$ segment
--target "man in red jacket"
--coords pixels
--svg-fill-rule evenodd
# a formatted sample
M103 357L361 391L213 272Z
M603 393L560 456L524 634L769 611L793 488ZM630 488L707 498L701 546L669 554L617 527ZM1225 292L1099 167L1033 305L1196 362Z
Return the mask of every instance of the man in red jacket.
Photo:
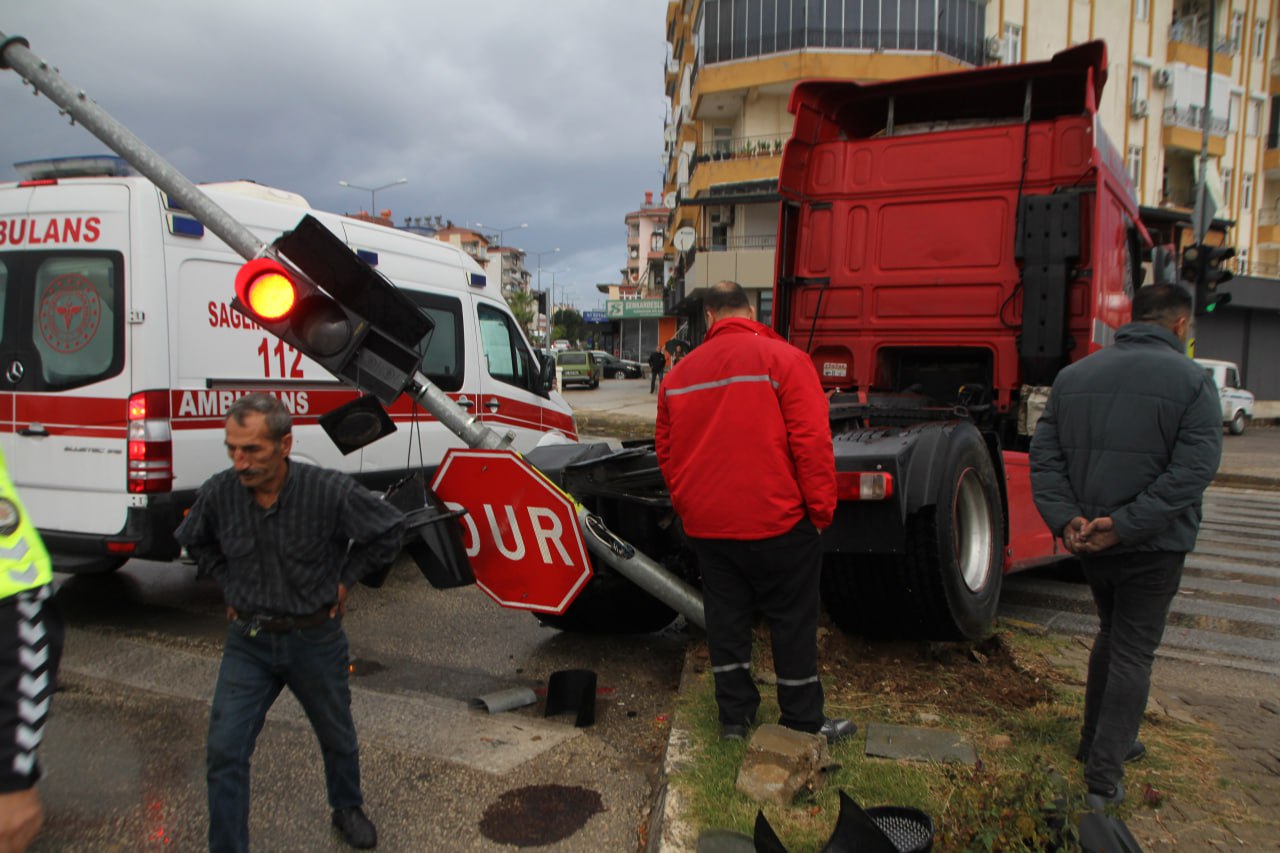
M675 508L696 551L702 577L708 641L723 739L742 740L753 723L761 699L751 673L753 612L762 610L769 623L782 726L823 735L832 744L857 732L849 720L827 718L817 668L816 632L820 601L821 548L818 533L831 523L836 504L835 471L827 401L809 356L754 320L754 312L741 285L727 280L714 285L703 300L709 329L704 342L673 367L660 389L655 434L657 458Z

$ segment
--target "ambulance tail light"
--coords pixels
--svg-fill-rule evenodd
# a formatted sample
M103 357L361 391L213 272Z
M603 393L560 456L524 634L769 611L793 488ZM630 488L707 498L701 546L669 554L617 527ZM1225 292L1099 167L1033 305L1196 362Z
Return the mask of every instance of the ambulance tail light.
M173 483L173 453L169 397L166 391L158 390L135 393L128 400L127 461L127 486L130 493L166 493L171 491Z
M865 501L888 500L893 494L893 476L886 472L836 472L837 499L844 501L860 500Z

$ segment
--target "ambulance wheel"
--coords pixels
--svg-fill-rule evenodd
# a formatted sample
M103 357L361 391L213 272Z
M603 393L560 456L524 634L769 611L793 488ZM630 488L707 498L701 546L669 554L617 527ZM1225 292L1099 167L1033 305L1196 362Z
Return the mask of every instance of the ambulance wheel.
M1244 410L1240 410L1235 413L1229 424L1229 431L1231 435L1239 436L1245 432L1247 420Z
M666 627L676 618L675 611L646 593L616 572L600 570L597 565L595 573L564 614L558 615L540 613L535 615L542 624L565 632L598 634L623 634L652 633Z
M1004 520L997 477L985 443L976 429L965 426L952 431L937 503L919 510L908 518L904 554L829 557L823 573L823 596L835 623L845 630L870 636L938 640L983 640L993 632L1003 575Z

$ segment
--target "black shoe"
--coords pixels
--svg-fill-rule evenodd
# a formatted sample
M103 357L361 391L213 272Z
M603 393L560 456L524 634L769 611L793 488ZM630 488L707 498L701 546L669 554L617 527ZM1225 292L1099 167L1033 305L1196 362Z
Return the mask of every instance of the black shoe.
M833 745L857 734L857 726L852 720L838 718L824 718L823 724L817 733L826 738L829 745Z
M332 822L350 846L359 849L374 849L377 845L377 839L376 830L373 824L364 813L360 806L334 810L332 814Z
M721 723L720 734L721 740L728 741L744 741L748 733L748 726L740 724Z
M1086 803L1091 809L1100 810L1108 806L1118 805L1124 801L1125 795L1123 785L1117 784L1107 789L1089 788L1086 798Z
M1145 745L1139 740L1135 740L1124 758L1124 762L1128 763L1138 761L1145 757L1147 751ZM1082 763L1088 760L1088 749L1082 744L1078 749L1076 755L1076 760Z

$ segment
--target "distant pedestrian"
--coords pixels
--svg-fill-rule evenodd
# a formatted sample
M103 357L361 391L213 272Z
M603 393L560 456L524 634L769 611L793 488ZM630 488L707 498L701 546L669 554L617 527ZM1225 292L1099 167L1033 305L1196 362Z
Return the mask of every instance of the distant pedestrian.
M650 394L654 393L662 381L666 366L666 356L662 349L658 348L651 352L648 358L648 363L651 370L651 385Z
M200 489L195 504L177 532L177 538L221 586L230 622L211 709L207 753L210 851L247 851L251 755L269 709L286 685L304 709L320 743L333 824L353 848L376 847L376 828L363 812L358 748L348 678L349 645L341 624L349 588L367 574L385 568L400 551L405 519L398 509L372 494L345 474L290 460L292 419L282 403L270 395L258 393L239 398L231 407L225 423L225 444L233 466L211 477Z
M1219 466L1222 437L1221 409L1213 382L1185 353L1192 303L1188 292L1179 285L1161 284L1141 288L1134 297L1131 321L1117 332L1114 344L1060 371L1030 445L1030 460L1034 501L1048 526L1081 561L1101 620L1088 665L1083 724L1077 758L1083 762L1089 802L1094 807L1123 801L1123 761L1140 759L1146 749L1137 738L1149 691L1152 662L1163 635L1171 602L1178 589L1186 554L1194 547L1201 518L1202 495Z
M760 699L751 671L754 611L762 610L769 624L782 726L823 735L831 744L857 732L852 721L827 718L816 662L822 554L819 532L831 524L836 504L835 471L827 401L810 357L756 321L745 290L729 280L712 287L704 298L708 332L702 345L685 357L660 388L655 429L656 453L675 508L694 547L702 577L708 642L722 739L743 739L755 721Z

